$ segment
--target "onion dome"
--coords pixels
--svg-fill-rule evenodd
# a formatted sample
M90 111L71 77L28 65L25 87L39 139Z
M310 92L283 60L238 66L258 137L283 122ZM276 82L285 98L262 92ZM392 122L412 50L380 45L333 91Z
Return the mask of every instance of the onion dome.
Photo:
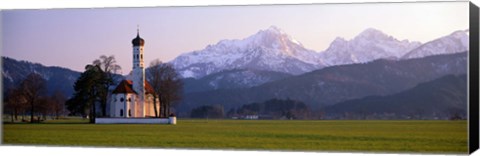
M132 41L133 46L144 46L145 41L143 40L145 39L140 38L138 28L137 30L137 34L136 39L135 37Z

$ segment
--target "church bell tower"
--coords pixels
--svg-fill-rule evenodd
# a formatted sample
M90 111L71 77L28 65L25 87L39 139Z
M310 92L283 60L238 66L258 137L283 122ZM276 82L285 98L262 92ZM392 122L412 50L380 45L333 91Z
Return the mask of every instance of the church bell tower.
M145 43L144 39L140 38L139 34L139 30L137 27L137 37L132 40L133 50L133 59L132 80L132 87L133 89L137 94L138 99L136 99L137 104L138 104L136 108L132 109L132 116L137 117L144 117L145 115L145 111L144 107L145 103L145 78L144 57L144 43Z

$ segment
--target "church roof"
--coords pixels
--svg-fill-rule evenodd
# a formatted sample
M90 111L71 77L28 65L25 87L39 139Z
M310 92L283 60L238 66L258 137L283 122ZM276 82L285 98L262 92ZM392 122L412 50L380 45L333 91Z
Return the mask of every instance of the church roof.
M146 94L154 94L155 93L153 87L148 83L149 82L145 80L145 88Z
M112 93L114 94L123 93L129 93L138 94L133 90L132 86L133 82L130 80L122 80L119 85L116 87ZM154 94L154 90L152 86L147 82L149 81L145 81L145 88L146 94Z
M124 80L120 82L120 83L115 89L112 93L132 93L136 94L136 93L132 88L132 81L130 80Z

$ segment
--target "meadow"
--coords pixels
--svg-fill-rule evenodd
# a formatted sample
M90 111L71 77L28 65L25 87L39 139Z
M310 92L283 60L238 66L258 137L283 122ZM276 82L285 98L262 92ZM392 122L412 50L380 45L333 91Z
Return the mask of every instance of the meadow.
M161 148L208 149L262 150L299 151L328 151L351 152L360 151L390 153L451 153L466 154L468 149L467 128L467 121L424 121L358 120L266 120L178 120L177 125L114 124L86 124L87 120L80 120L67 120L49 121L45 123L35 124L16 123L12 124L7 123L3 125L3 143L14 145L34 145L124 147Z

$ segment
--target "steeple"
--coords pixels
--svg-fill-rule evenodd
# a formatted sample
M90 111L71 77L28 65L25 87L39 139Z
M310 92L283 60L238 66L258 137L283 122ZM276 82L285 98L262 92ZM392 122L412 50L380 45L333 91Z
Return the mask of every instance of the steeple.
M133 46L144 46L145 41L139 36L139 28L137 24L137 34L136 39L135 37L132 41Z
M137 27L137 37L132 40L133 48L132 46L133 51L133 55L132 56L133 60L132 81L132 88L135 93L137 93L138 97L134 100L137 102L136 108L132 109L132 113L135 117L136 116L144 117L145 111L145 104L144 106L145 98L145 78L144 57L144 45L145 41L141 37L140 38L138 24Z

